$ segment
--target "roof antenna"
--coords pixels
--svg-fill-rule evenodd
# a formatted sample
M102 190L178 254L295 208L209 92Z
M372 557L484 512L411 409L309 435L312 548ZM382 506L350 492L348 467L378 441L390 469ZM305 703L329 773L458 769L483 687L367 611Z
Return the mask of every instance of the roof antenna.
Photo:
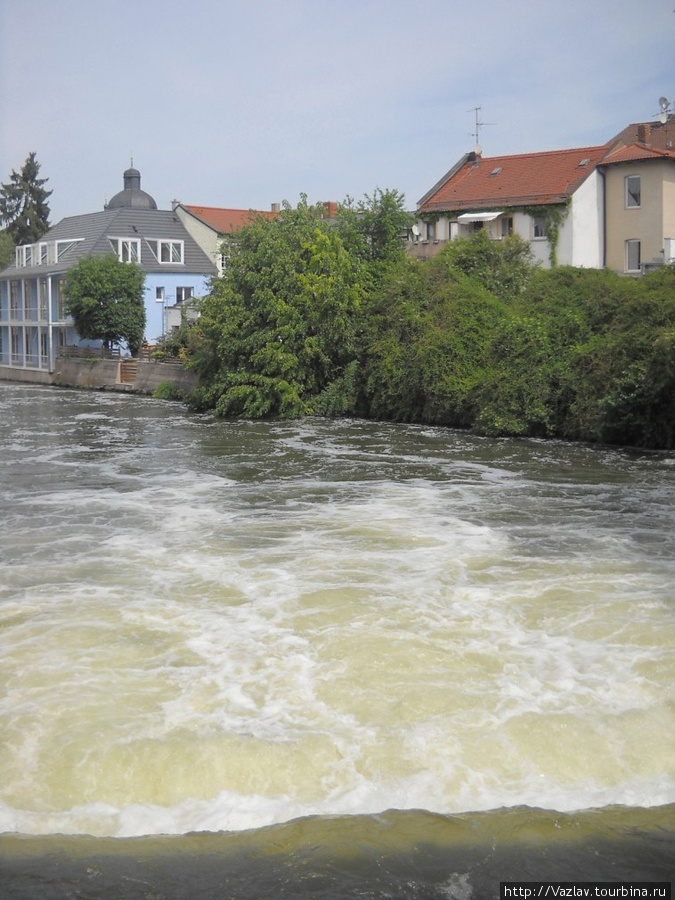
M659 120L662 125L667 123L670 107L670 102L666 96L660 96L659 101L660 109Z
M482 155L482 147L479 140L480 134L480 129L485 125L492 125L497 123L487 123L480 121L480 117L479 114L482 108L481 106L477 106L466 112L475 112L475 131L471 133L475 142L474 151L477 157Z

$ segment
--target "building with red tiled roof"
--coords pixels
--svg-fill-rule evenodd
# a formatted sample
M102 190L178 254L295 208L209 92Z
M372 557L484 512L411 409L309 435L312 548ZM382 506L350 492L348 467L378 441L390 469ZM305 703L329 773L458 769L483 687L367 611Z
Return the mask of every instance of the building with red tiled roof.
M269 211L236 209L183 204L175 200L172 205L173 210L191 235L217 265L219 274L222 274L224 265L222 247L229 237L236 234L244 227L260 217L271 220L280 215L280 204L274 203ZM332 200L316 204L325 210L325 218L335 219L338 204Z
M649 261L669 261L675 254L675 116L666 116L662 122L631 124L605 145L507 156L483 157L479 151L466 154L418 202L419 238L411 251L422 258L438 252L445 242L483 228L493 240L516 233L529 242L534 258L546 267L554 262L576 266L600 268L607 266L621 272L640 272ZM628 191L627 184L637 186L639 206Z
M599 165L604 181L606 236L605 266L614 270L637 274L652 266L675 261L675 116L664 116L658 123L639 123L628 126L610 142L608 151Z
M491 238L500 239L511 234L518 234L530 243L534 258L544 265L550 265L552 256L558 261L577 266L597 267L601 265L602 243L599 235L601 212L601 182L595 168L606 152L605 145L577 149L492 157L486 157L474 152L467 154L419 201L417 213L422 222L421 238L416 255L433 255L446 240L469 235L479 228L485 229ZM557 245L552 248L549 237L554 216L565 221L559 229Z
M270 211L236 209L183 204L174 200L172 208L187 230L218 267L218 273L222 274L223 261L221 250L223 242L230 236L236 233L259 217L270 220L279 214L279 204L272 204Z

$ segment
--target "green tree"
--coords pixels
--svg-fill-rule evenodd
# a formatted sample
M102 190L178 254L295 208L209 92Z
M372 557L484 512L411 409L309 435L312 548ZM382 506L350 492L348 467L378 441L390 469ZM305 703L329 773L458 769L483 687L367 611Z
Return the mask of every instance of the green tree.
M384 276L389 268L401 260L405 255L404 241L408 229L413 223L413 216L404 209L405 197L399 191L390 189L384 190L377 188L372 196L366 195L358 203L349 197L338 207L337 218L338 231L349 254L365 263L372 281L377 284Z
M44 186L48 179L42 179L38 177L40 165L37 161L35 152L30 152L19 174L13 170L8 183L3 183L0 189L0 218L16 246L33 243L40 239L49 229L49 218L50 210L47 201L52 192L46 190Z
M6 229L0 230L0 271L11 265L14 261L15 253L15 245L10 235Z
M121 262L113 253L103 256L88 257L77 263L67 271L64 289L68 311L72 316L77 330L82 338L103 340L107 346L121 342L126 342L132 354L137 355L143 339L146 319L144 301L144 274L137 265Z
M280 216L271 222L260 217L244 228L228 250L224 277L214 282L211 294L201 302L198 328L202 343L192 362L202 378L200 387L195 393L193 403L224 416L265 417L270 416L291 417L319 411L345 412L351 402L339 386L342 379L346 387L353 382L353 368L347 371L357 356L356 323L361 302L360 264L348 255L336 230L320 218L322 210L308 205L304 196L296 209L285 203Z
M491 240L482 228L472 236L455 239L446 244L441 254L448 266L457 269L472 278L496 296L508 302L515 298L523 292L536 268L528 243L516 234L499 241Z
M472 425L474 414L474 392L483 381L490 354L492 336L510 314L507 307L475 281L457 270L449 269L440 255L426 263L408 258L391 270L379 289L369 298L363 370L366 407L373 417L465 427Z

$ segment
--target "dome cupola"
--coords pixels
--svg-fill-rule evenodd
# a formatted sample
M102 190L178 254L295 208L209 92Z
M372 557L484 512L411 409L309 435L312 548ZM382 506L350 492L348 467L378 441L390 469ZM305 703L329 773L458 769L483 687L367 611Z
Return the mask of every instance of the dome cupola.
M146 209L157 209L157 205L154 199L146 192L141 189L141 176L139 170L133 167L133 161L131 167L126 170L123 175L123 190L114 195L104 206L105 210L125 208Z

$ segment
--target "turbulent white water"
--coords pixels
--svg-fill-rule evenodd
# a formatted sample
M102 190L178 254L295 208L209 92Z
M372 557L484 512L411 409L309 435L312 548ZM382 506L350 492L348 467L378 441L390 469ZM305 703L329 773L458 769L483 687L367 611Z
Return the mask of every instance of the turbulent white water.
M536 442L480 439L451 431L359 422L225 423L188 415L178 407L147 399L0 384L1 521L0 544L0 733L0 831L127 835L257 827L303 815L419 808L446 813L524 804L566 810L611 804L645 806L675 802L675 465L667 453L643 457L619 451Z

